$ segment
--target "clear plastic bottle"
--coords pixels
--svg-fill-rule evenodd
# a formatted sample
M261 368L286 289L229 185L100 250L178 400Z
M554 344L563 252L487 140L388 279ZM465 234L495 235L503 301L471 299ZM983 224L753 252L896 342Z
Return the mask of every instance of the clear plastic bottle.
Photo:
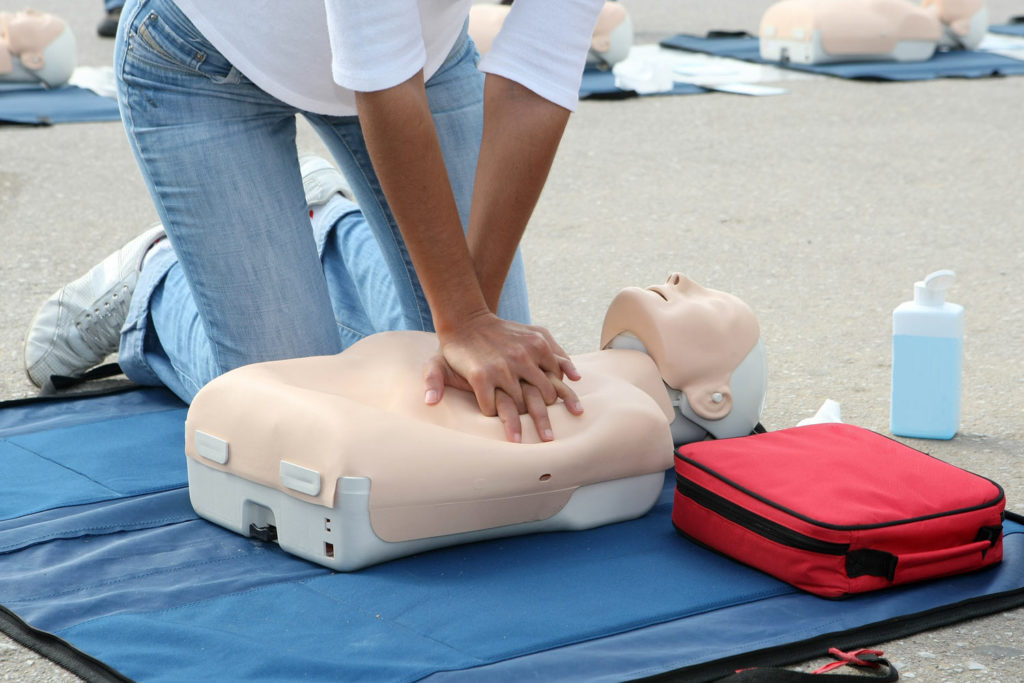
M915 283L914 300L900 304L893 313L892 378L890 429L894 435L920 438L951 439L959 429L962 377L964 310L962 306L945 301L945 293L956 277L951 270L941 270L930 274L922 281Z

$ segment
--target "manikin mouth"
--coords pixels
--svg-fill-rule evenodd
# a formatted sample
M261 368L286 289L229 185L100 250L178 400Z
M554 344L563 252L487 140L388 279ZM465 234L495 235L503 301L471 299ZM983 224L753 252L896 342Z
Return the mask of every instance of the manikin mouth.
M667 302L669 298L661 291L660 286L650 286L648 290L658 295L662 299Z

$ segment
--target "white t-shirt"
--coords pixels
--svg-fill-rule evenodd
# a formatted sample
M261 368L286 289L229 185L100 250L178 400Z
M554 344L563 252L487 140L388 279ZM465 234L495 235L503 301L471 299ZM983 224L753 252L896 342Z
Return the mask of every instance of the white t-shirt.
M177 5L216 48L257 86L286 103L311 112L333 115L355 115L354 91L376 91L400 84L422 69L427 79L439 68L458 39L473 0L249 0L239 3L216 0L175 0ZM573 111L577 103L581 76L596 19L604 0L515 0L501 31L478 68L516 81L554 103Z

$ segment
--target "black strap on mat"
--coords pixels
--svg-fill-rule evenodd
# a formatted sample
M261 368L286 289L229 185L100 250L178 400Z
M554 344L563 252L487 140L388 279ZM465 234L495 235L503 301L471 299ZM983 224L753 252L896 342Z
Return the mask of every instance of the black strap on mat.
M706 35L706 39L718 39L741 38L755 38L755 36L746 31L738 30L709 30Z
M90 369L81 375L73 376L51 375L48 382L42 387L42 394L48 394L67 389L89 381L105 379L122 374L122 370L117 363L108 363Z
M81 387L87 382L114 378L123 373L116 362L94 368L78 377L68 377L53 374L37 395L10 399L0 400L0 409L38 403L73 400L109 395L148 388L125 378L100 384L91 388Z
M0 606L0 631L25 647L87 681L99 683L120 683L133 681L111 667L81 651L57 636L30 626L7 608Z
M844 652L834 648L828 651L837 661L809 673L784 669L770 668L763 669L757 668L742 670L718 680L722 683L790 683L811 682L820 683L834 678L849 681L854 680L862 682L869 680L887 683L899 680L898 670L888 661L880 656L884 653L877 650L858 650L851 652ZM826 672L847 665L857 667L860 673L852 674L832 674L826 680L816 677Z

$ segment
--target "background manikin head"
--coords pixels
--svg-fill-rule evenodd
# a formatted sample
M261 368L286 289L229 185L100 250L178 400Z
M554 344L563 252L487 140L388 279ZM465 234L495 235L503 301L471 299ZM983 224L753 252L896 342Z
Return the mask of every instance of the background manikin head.
M673 399L678 399L678 415L672 426L673 439L677 444L704 438L708 432L719 438L749 434L757 423L763 407L766 389L766 366L756 318L750 308L735 296L703 287L677 272L670 276L665 284L645 288L630 287L619 293L610 305L604 321L601 340L602 348L630 348L643 351L652 357Z
M588 61L592 63L597 63L611 66L627 58L634 39L634 35L632 22L625 8L619 2L606 2L601 11L593 33Z
M632 22L625 8L618 2L605 2L598 17L592 37L588 60L589 64L601 64L611 66L627 57L634 38ZM472 4L469 17L469 33L481 55L488 52L511 9L509 5L487 4Z
M0 82L17 82L42 83L49 87L60 87L69 80L76 66L76 43L72 32L63 20L53 15L28 10L14 13L0 12Z
M981 43L988 29L988 10L984 0L922 0L922 6L935 14L944 27L941 46L965 49L974 49Z

